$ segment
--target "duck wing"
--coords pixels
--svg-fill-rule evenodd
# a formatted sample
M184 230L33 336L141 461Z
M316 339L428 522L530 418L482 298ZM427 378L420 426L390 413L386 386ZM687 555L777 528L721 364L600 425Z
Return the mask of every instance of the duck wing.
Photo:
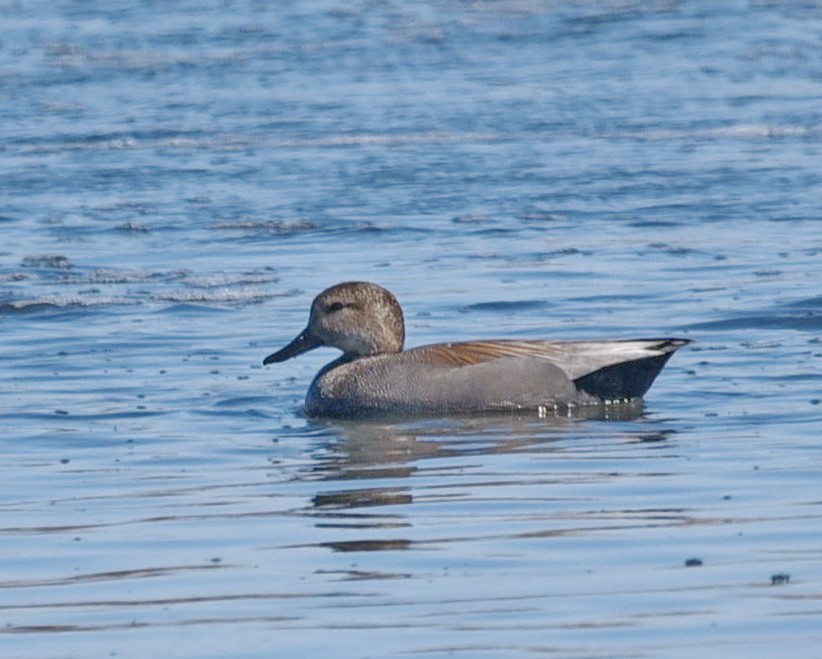
M647 339L584 341L490 340L436 344L416 349L427 353L426 357L445 366L468 366L487 363L498 359L517 358L545 360L561 369L577 388L601 399L637 398L643 396L674 351L691 341L684 339L661 338Z

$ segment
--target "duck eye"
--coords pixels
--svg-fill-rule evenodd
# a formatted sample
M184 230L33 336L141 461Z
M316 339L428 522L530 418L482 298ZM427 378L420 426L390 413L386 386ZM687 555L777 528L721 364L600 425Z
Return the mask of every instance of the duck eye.
M345 305L341 302L337 301L327 305L325 308L326 313L332 313L341 310Z

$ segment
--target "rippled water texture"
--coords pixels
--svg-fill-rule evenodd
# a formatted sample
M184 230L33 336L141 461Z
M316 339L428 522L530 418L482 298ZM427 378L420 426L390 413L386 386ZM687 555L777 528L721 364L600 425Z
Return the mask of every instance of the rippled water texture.
M170 656L553 656L572 657L817 656L822 642L822 243L820 141L822 11L816 2L212 2L0 2L0 438L0 654L17 657ZM408 344L464 339L683 336L697 342L675 354L642 405L595 418L476 417L383 424L320 423L299 414L312 375L335 354L327 348L264 370L260 361L305 326L309 302L320 289L345 279L375 280L395 292L406 312Z

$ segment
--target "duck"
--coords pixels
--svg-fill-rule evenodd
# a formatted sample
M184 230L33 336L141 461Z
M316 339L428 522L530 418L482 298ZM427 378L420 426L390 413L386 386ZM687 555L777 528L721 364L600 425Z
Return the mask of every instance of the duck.
M263 365L280 363L322 346L341 349L342 355L319 370L306 392L304 411L308 417L358 419L522 411L566 411L577 406L622 404L642 398L672 354L691 340L679 338L576 340L495 339L436 343L404 350L405 326L402 308L393 294L378 284L362 281L345 281L321 291L312 302L307 326L292 341L263 360Z

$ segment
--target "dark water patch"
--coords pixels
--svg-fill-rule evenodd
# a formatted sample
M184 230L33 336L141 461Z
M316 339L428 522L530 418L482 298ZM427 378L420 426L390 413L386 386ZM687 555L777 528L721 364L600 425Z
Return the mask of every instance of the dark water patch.
M390 505L405 505L413 502L413 496L407 488L360 488L362 489L317 494L311 502L316 509L331 510L341 510L358 509L366 507ZM387 478L408 477L410 473L407 468L392 467L375 465L372 469L358 469L351 477L379 479ZM349 528L386 528L385 520L380 517L369 523L364 517L358 516L355 521L349 517L340 515L338 522L327 522L318 524L325 527L342 526ZM399 521L391 527L407 527L409 524Z
M234 233L246 240L258 240L262 238L301 238L308 239L322 236L327 237L342 236L356 239L366 236L378 236L388 232L407 231L414 231L413 227L382 224L374 221L356 221L350 222L326 219L322 220L306 220L302 219L288 220L222 219L209 226L211 230L228 234Z
M487 314L506 313L514 313L524 311L531 311L547 309L555 306L543 300L521 300L519 301L498 301L482 303L478 303L464 306L459 309L459 313L483 313Z
M497 236L501 237L517 235L518 229L513 227L495 226L493 227L486 227L475 230L474 234L482 237L491 238Z
M15 588L38 588L53 585L65 585L69 583L91 583L105 581L117 581L150 578L183 572L199 572L209 570L223 569L231 567L227 565L203 564L201 565L178 565L136 568L132 569L103 572L93 572L77 574L70 577L55 579L40 579L8 580L0 582L0 588L10 589ZM48 527L47 531L52 532L59 529ZM41 529L32 529L36 532Z
M564 268L551 272L551 278L558 280L576 280L585 279L589 280L589 288L600 287L602 283L598 276L590 271L578 269ZM531 270L524 269L516 274L518 279L525 281L535 281L539 284L546 286L546 273L538 270Z
M806 298L786 303L781 307L792 309L805 309L809 310L822 309L822 295L814 297Z
M70 261L66 256L60 255L33 255L24 257L21 263L22 267L31 268L53 269L64 270L69 269L73 266Z
M230 418L243 419L248 418L265 419L269 419L273 418L271 414L259 409L245 408L241 410L227 411L225 409L211 410L197 410L190 412L192 415L207 418L215 418L225 420ZM270 399L262 402L263 406L271 403Z
M79 132L50 132L46 135L38 134L28 134L13 138L8 141L8 147L17 148L24 152L37 153L58 150L72 150L80 148L99 148L106 145L113 144L137 146L133 134L120 132L104 133L94 131L83 134Z
M535 261L545 261L567 256L592 256L593 252L572 247L568 247L549 251L532 253L527 257Z
M745 348L757 350L768 349L775 349L781 347L781 343L777 341L755 341L751 342L747 341L740 344Z
M292 599L309 596L305 594L289 593L253 593L235 594L227 593L222 595L143 599L124 599L90 600L68 602L40 603L28 605L0 606L0 610L16 609L20 610L39 609L62 609L76 607L87 608L154 607L165 607L183 604L194 604L212 602L227 602L263 600ZM39 630L46 632L80 630L81 626L66 628L55 626L28 626L24 628L10 628L7 633L16 633L24 630L33 631ZM297 616L296 617L261 618L261 620L276 621L298 620ZM203 625L219 623L220 619L198 620L196 622ZM158 570L149 576L164 576L172 572L170 568L162 571ZM222 622L240 622L249 619L226 618ZM43 586L62 585L58 582L44 582ZM86 579L78 579L77 583L86 583ZM219 558L215 557L212 561L219 563ZM237 567L223 565L219 567ZM0 582L0 589L5 585ZM185 622L175 623L185 625ZM136 573L133 577L140 577ZM193 619L189 624L195 623Z
M671 245L667 243L656 242L654 243L649 243L647 247L656 251L661 251L676 256L687 256L695 251L691 248Z
M810 313L806 315L791 316L787 315L771 315L765 316L753 315L709 321L688 325L684 328L691 331L702 330L744 330L748 329L769 330L777 330L782 329L815 332L822 331L822 315Z
M0 282L19 282L27 280L31 278L29 274L20 272L10 272L6 273L0 273Z
M790 374L770 375L761 375L757 376L757 381L766 383L769 382L775 383L790 382L802 383L803 382L822 382L822 373L788 373ZM762 346L774 350L781 347L777 344L776 346ZM759 347L742 344L746 347L753 349L757 349Z
M352 569L346 570L337 570L321 571L320 573L339 577L341 581L365 581L391 579L409 579L414 576L410 573L406 572L394 573L375 571L365 571Z
M570 302L586 304L593 304L605 306L617 302L632 302L643 299L648 296L644 293L637 293L633 294L627 293L616 293L612 294L592 295L569 297L565 298Z
M219 305L199 304L192 301L171 301L159 305L151 311L153 315L178 317L190 319L220 317L225 315L230 305ZM167 336L165 340L170 339Z
M408 550L412 547L413 542L407 539L370 539L368 540L356 540L329 542L319 543L318 546L327 548L337 552L349 553L356 552L363 552L386 551Z
M254 143L247 139L215 135L200 131L190 134L176 131L168 134L117 135L82 135L68 134L56 136L20 138L13 146L15 152L24 156L32 156L77 153L88 153L90 157L101 157L110 152L131 152L138 155L163 150L171 151L212 153L233 152L251 148ZM210 171L193 168L181 171L206 174ZM121 170L112 170L112 177L118 173L122 174Z
M323 228L318 223L307 220L298 219L296 220L265 220L261 221L251 220L225 220L216 222L211 225L212 229L283 235L298 233L319 231Z
M151 228L147 225L138 223L134 221L128 221L114 227L114 230L124 233L139 234L151 232Z
M668 220L637 220L629 223L629 226L639 229L672 229L681 225L680 223Z
M482 225L486 225L498 221L491 217L486 215L471 214L473 215L463 215L452 218L452 223L459 225L467 225L471 226Z
M569 218L568 214L562 211L535 210L531 210L517 214L517 218L524 222L542 223L563 222L567 222Z
M240 407L248 408L250 406L252 407L256 405L260 406L264 406L271 403L271 397L269 396L259 395L261 396L245 396L229 398L219 401L214 404L217 408L229 407L233 408ZM249 408L248 413L254 412L255 410Z
M59 417L66 422L79 421L85 422L140 419L161 416L169 413L164 410L153 410L141 409L136 405L134 409L115 412L102 412L98 413L76 412L71 409L55 409L51 413L23 412L12 412L4 414L4 418L22 420L34 420L49 421ZM87 442L83 447L88 447Z
M97 204L90 208L90 211L105 218L113 213L126 213L141 216L156 216L159 210L155 204L145 203L129 200L117 200L110 202Z
M164 621L140 622L121 622L93 624L83 623L64 625L12 625L7 628L0 629L0 633L30 635L45 637L49 635L67 635L72 636L99 633L108 634L112 632L124 633L130 630L136 634L142 629L153 630L153 636L165 628L179 628L200 627L204 629L224 625L237 625L258 624L267 626L271 625L273 629L278 625L284 624L287 629L302 619L294 616L269 616L261 615L250 617L215 616L207 618L198 617L168 622ZM120 605L128 606L128 603L120 602Z

